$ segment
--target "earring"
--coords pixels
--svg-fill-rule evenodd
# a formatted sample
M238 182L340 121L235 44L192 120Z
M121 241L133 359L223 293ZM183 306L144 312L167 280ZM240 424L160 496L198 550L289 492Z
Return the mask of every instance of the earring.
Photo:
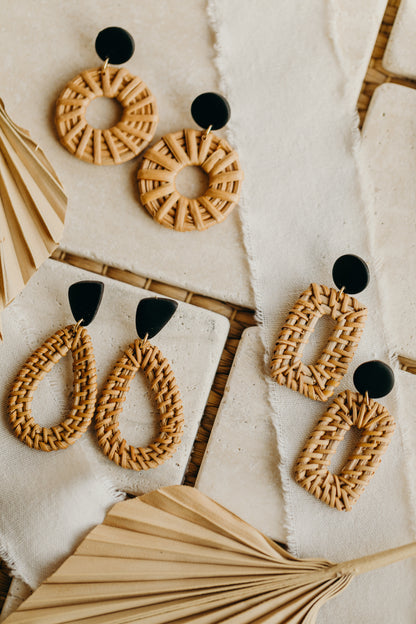
M115 68L110 65L119 65L129 60L133 55L135 46L133 38L125 29L110 26L99 33L95 43L95 48L98 55L104 62L103 67L83 71L67 84L59 97L56 106L55 123L61 144L72 154L81 160L99 165L110 165L123 163L137 156L153 138L158 120L155 98L149 89L139 78L132 75L124 68ZM111 128L102 130L91 126L86 120L86 110L91 101L98 97L116 98L124 110L120 121Z
M225 126L230 117L230 108L226 98L214 93L203 93L192 102L191 113L194 120L203 130L186 129L166 135L146 152L138 173L138 184L141 203L155 220L165 227L181 231L204 230L226 218L239 200L241 186L243 175L237 154L227 142L212 132ZM199 166L208 176L208 189L198 198L189 198L180 194L176 188L175 179L178 173L186 166Z
M308 289L302 294L290 312L276 342L271 363L271 377L280 384L284 385L314 400L326 401L331 396L345 374L359 343L367 316L367 308L350 295L358 293L365 289L369 281L369 271L365 262L356 255L343 255L335 262L332 273L335 284L340 290L312 283ZM330 316L336 324L326 345L315 364L306 365L302 361L302 353L319 319L326 315Z
M184 420L182 403L179 390L169 363L157 347L149 343L148 339L153 337L166 325L177 309L177 302L168 299L146 298L139 302L136 314L136 327L139 338L130 344L116 364L107 380L97 406L95 417L95 426L99 445L106 456L119 466L137 471L150 469L162 464L175 453L181 441ZM150 390L156 403L160 418L160 429L157 438L146 447L131 447L122 436L119 429L119 416L122 411L122 405L132 380L139 369L142 370L150 386Z
M395 421L384 406L372 399L387 396L394 386L394 375L390 367L383 362L375 360L367 362L358 367L354 374L354 384L358 392L344 391L338 395L318 423L310 435L303 450L297 460L295 468L295 481L316 497L328 505L339 510L350 511L364 490L374 474L388 446L395 429ZM345 434L353 425L361 431L359 440L339 474L334 474L329 471L330 462Z
M76 322L58 331L49 338L29 357L16 377L9 396L8 407L9 422L15 436L31 448L46 451L54 451L64 449L73 444L86 430L90 424L94 411L97 390L95 361L91 339L85 327L91 323L97 312L101 302L104 286L102 282L94 281L81 281L70 286L68 294L71 310ZM70 413L60 424L49 428L36 424L32 416L31 408L34 392L43 378L61 358L65 356L70 350L73 357L73 398Z

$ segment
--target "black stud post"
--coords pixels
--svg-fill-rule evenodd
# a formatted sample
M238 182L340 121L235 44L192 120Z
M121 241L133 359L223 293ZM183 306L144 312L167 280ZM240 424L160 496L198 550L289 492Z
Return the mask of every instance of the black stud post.
M118 27L109 27L99 32L95 42L95 48L98 55L104 62L108 59L109 64L118 65L127 61L134 55L135 45L133 37L125 29Z
M394 374L390 366L383 362L378 360L372 360L362 364L355 370L353 378L354 384L358 392L363 395L368 394L369 398L380 398L385 396L390 393L394 386Z
M339 289L343 289L349 294L355 294L364 290L368 285L370 276L367 264L358 256L350 254L346 254L338 258L334 264L332 274L334 282Z
M231 113L230 106L227 100L221 95L212 92L208 92L199 95L192 103L191 108L191 113L194 120L198 125L204 129L208 129L211 126L213 130L217 130L225 126L229 121Z
M68 297L72 313L76 322L81 322L81 325L86 326L90 324L94 319L101 303L104 289L104 284L99 281L90 281L86 280L75 283L70 286L68 290Z
M174 314L178 306L177 301L161 298L153 297L142 299L139 303L136 312L136 328L139 338L143 339L147 336L150 339L160 332Z

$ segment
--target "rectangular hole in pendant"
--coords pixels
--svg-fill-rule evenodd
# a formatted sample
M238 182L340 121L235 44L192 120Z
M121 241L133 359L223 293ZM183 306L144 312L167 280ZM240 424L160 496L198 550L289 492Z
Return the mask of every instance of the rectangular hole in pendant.
M333 334L336 323L330 316L326 315L320 318L319 318L312 333L310 334L309 339L303 350L302 359L303 364L307 366L315 364L321 355L325 347L328 343L331 335Z
M339 474L347 462L351 454L358 447L359 449L359 442L362 434L361 430L354 426L345 432L344 439L339 443L337 451L332 459L329 469L333 474Z

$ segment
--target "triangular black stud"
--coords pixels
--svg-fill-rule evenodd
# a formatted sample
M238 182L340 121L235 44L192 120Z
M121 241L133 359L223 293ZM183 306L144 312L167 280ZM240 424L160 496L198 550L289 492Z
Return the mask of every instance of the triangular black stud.
M133 55L135 48L134 40L130 33L124 29L119 27L109 27L99 32L99 33L96 39L95 46L96 51L100 58L104 61L108 60L110 64L117 65L121 64L129 60Z
M138 303L136 314L136 328L138 336L143 339L147 336L149 339L153 337L161 331L171 318L179 305L175 300L154 297L143 299Z
M338 258L334 264L332 274L334 282L339 289L344 288L345 292L349 294L355 294L364 290L368 284L370 275L367 264L358 256L350 254L346 254Z
M99 281L85 280L73 284L69 287L68 294L69 301L72 313L76 322L81 321L81 325L86 326L90 324L94 319L101 303L104 289L104 284Z
M378 360L372 360L362 364L355 370L353 378L354 384L358 392L364 396L367 391L369 398L380 398L385 396L390 393L394 386L394 374L390 366L383 362Z
M219 129L225 126L228 122L230 118L231 112L230 106L227 100L222 96L216 93L210 92L202 93L192 102L191 109L191 113L194 120L198 125L204 129L208 129L211 125L213 130Z

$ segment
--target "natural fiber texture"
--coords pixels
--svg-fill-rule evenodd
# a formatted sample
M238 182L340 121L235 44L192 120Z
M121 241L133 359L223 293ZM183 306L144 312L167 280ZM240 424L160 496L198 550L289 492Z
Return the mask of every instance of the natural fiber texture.
M40 148L30 137L29 133L16 125L7 114L2 101L0 99L0 309L6 306L16 297L39 267L53 252L62 238L67 201L63 188L55 172Z
M367 400L363 395L348 390L339 394L322 417L308 439L305 446L296 463L295 478L298 483L317 498L330 506L339 510L350 511L366 487L376 470L388 446L395 429L395 421L384 406L371 399ZM336 475L328 471L331 461L346 433L353 425L362 431L360 438L340 473Z
M290 312L276 342L272 358L271 369L272 376L279 384L284 385L314 400L326 401L333 393L345 374L357 348L367 318L367 309L354 298L344 292L325 286L321 286L313 283L300 297ZM302 362L302 353L317 322L324 315L330 316L336 323L326 346L315 364L307 365Z
M157 347L139 339L127 348L125 353L116 364L105 385L97 406L95 421L95 426L100 447L109 458L121 467L136 470L146 470L159 466L174 454L180 444L183 431L183 408L179 390L169 363ZM122 405L132 380L140 368L148 381L160 415L160 431L155 441L146 447L137 448L129 445L122 437L119 428L119 415L122 411Z
M104 68L97 68L84 71L69 82L61 94L56 105L55 122L61 144L78 158L87 162L102 165L120 164L134 158L146 147L153 137L158 121L158 117L155 99L148 87L137 77L131 75L127 69L108 66ZM123 107L123 113L120 121L113 128L103 130L94 128L86 122L86 109L92 100L102 96L117 99Z
M226 218L239 199L243 175L237 154L226 141L211 133L189 129L165 135L159 142L147 151L138 173L140 200L152 217L162 225L179 231L204 230ZM199 166L208 174L209 180L208 188L200 197L192 199L180 195L175 186L176 175L186 166Z
M19 439L32 448L44 451L52 451L64 449L79 439L89 426L94 412L96 397L96 369L92 343L86 329L81 326L70 325L54 334L43 343L26 362L19 373L10 392L8 408L10 424L14 433ZM74 376L72 405L69 415L59 425L48 428L42 427L35 422L30 407L35 390L45 375L60 359L66 355L70 350L73 356L73 372Z
M165 487L135 499L118 503L109 511L103 523L95 527L82 542L71 557L4 621L8 624L50 624L66 623L123 624L131 623L162 624L191 622L195 624L251 624L255 623L292 624L313 624L322 605L345 589L354 576L416 555L415 543L336 565L324 559L297 559L254 528L195 489L183 486Z

